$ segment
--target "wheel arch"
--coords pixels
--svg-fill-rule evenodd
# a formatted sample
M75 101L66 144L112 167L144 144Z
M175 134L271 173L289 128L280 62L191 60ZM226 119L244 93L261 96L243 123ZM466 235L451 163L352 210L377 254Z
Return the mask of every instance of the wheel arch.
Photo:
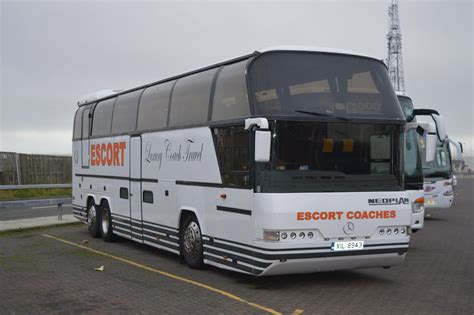
M178 222L178 230L181 231L181 226L183 221L185 217L189 215L193 215L197 218L201 231L202 234L204 234L206 229L205 230L205 225L203 219L200 215L198 210L196 208L190 207L181 207Z

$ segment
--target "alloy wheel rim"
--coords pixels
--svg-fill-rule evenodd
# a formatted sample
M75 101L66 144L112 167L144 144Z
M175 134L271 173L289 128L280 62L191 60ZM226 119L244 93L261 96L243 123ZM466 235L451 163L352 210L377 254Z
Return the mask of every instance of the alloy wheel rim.
M89 227L93 226L94 223L96 219L96 207L93 205L91 205L88 212L87 222Z
M109 226L109 222L110 218L108 209L104 208L104 210L102 214L102 229L105 234L107 234Z
M193 221L188 226L185 231L184 236L183 242L184 244L184 249L186 253L194 257L198 256L199 254L200 249L201 245L201 234L200 229L197 223Z

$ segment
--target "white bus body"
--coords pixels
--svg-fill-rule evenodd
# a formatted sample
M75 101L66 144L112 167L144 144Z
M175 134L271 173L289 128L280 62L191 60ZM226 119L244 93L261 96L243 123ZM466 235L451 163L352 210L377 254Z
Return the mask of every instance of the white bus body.
M258 276L372 267L387 267L399 264L404 260L409 244L413 213L423 206L403 182L405 122L382 61L367 57L331 51L286 48L261 51L223 63L126 91L81 105L76 113L73 142L73 213L87 224L91 234L109 241L116 235L178 254L192 267L198 268L205 264Z
M414 107L411 98L404 92L396 91L396 94L404 115L407 120L412 122L412 129L415 129L419 126L416 122L416 118L413 114ZM422 175L420 178L420 174L417 174L414 181L411 181L410 185L405 187L410 192L412 200L416 200L421 198L425 201L425 197L423 184L423 180ZM424 207L420 207L417 211L412 212L412 219L411 228L413 232L417 232L417 231L422 229L424 225L424 221L425 211ZM417 163L421 164L421 153L422 151L418 144L420 144L419 139L422 135L418 135L417 138L416 149L420 153L420 158ZM409 176L411 174L407 174L407 168L405 168L405 176ZM411 168L413 173L416 169L420 170L420 168ZM423 158L426 160L426 157Z

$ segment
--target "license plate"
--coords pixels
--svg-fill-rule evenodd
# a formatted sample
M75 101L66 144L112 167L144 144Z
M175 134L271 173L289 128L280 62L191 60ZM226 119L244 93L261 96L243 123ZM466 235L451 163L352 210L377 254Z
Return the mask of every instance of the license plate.
M364 245L364 241L349 241L347 242L334 242L332 245L331 249L334 251L339 251L354 250L358 250L363 249Z

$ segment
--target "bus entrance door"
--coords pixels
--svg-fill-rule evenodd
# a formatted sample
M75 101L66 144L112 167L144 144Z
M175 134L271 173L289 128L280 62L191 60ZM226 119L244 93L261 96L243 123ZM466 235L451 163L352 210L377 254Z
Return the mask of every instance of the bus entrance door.
M143 242L142 215L142 209L141 194L142 190L141 173L141 154L142 150L141 145L141 136L130 137L130 207L130 211L132 234L132 239L136 241Z

